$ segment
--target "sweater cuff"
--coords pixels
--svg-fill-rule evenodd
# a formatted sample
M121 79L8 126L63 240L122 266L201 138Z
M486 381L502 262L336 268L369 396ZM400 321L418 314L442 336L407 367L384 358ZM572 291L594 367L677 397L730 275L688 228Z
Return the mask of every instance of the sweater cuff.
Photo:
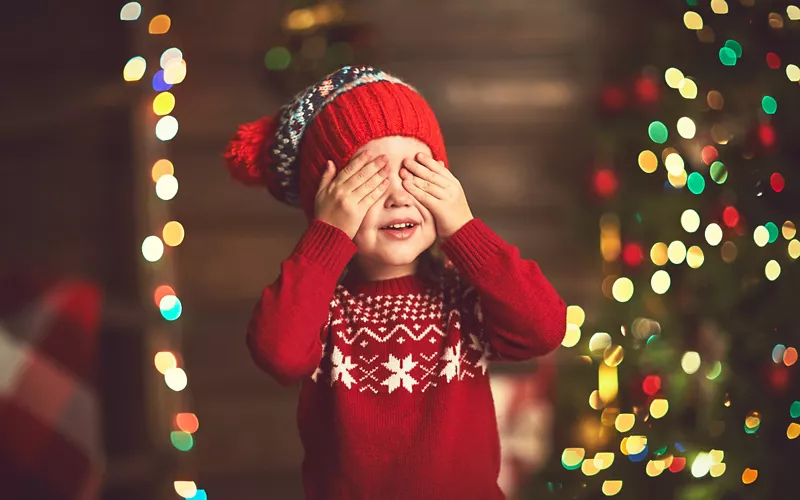
M355 243L341 230L325 222L314 219L300 239L293 253L300 255L309 260L316 263L325 269L341 273L357 251Z
M484 223L477 218L473 218L440 245L442 250L458 269L469 275L476 273L481 270L485 263L496 255L506 243Z

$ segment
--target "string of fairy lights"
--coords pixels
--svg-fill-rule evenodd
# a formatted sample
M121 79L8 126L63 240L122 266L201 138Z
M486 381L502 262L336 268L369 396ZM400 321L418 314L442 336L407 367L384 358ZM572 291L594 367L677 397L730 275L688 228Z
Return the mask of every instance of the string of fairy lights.
M658 375L647 375L641 382L641 391L648 396L649 404L630 413L621 412L617 400L619 385L617 368L624 358L624 348L614 343L610 333L596 332L588 340L589 356L581 356L590 362L599 357L597 387L589 396L590 408L603 411L596 429L620 432L619 451L632 462L643 464L644 472L651 477L687 470L695 478L723 476L727 468L724 450L687 450L688 446L678 443L657 450L648 448L648 439L643 431L628 435L640 422L662 419L669 411L669 401L661 395L662 378ZM638 154L638 167L647 175L665 175L665 185L700 197L711 182L721 186L733 174L720 159L718 146L724 147L733 135L722 122L712 125L707 135L716 145L700 143L696 151L685 151L684 155L699 155L700 167L688 172L681 151L667 144L670 137L669 127L661 121L652 121L645 131L654 146ZM611 271L620 260L634 268L647 259L646 249L634 242L622 243L620 218L615 213L605 213L600 220L600 248L606 271L601 290L608 299L626 304L634 295L634 280ZM702 230L702 216L692 208L683 211L678 222L687 235L700 234L710 248L719 248L722 261L730 265L736 260L738 252L736 238L747 236L740 224L740 212L731 204L723 209L720 221L707 223ZM649 280L652 291L660 296L669 292L671 281L668 265L686 265L695 270L703 265L708 250L676 240L671 242L654 242L648 256L655 268ZM769 282L779 279L782 267L800 259L800 243L794 221L787 221L758 224L752 232L752 240L760 249L784 240L783 259L771 258L764 264L763 273ZM609 469L615 461L615 451L600 451L590 458L585 448L565 448L561 455L562 466L568 470L579 470L589 478ZM757 132L758 141L766 148L774 144L777 137L770 120L780 105L773 96L763 95L759 104L762 112ZM698 86L694 79L673 66L662 74L667 85L689 101L698 98ZM716 43L713 31L693 9L698 0L685 0L688 8L683 17L684 28L694 31L701 43ZM657 338L662 329L657 321L638 317L629 328L622 326L622 335L629 335L644 345ZM567 330L562 346L572 348L579 344L586 314L580 306L572 305L568 307ZM766 68L780 70L791 83L800 83L800 66L784 62L774 51L764 55ZM723 66L735 66L742 55L742 46L734 39L719 44L718 59ZM798 362L798 347L778 344L771 349L771 360L775 365L792 366ZM766 21L772 29L781 29L790 22L800 22L800 8L790 4L783 13L772 12ZM602 196L611 195L619 185L612 169L601 169L595 175L594 188ZM680 117L674 129L681 139L700 141L696 123L689 117ZM695 375L702 366L700 352L688 351L681 355L680 369L688 375ZM761 416L758 411L750 411L743 421L745 434L756 434L761 424ZM654 100L656 81L639 81L635 87L640 98ZM710 90L706 96L706 105L713 110L722 110L725 98L718 90ZM622 490L623 480L606 479L600 488L605 496L615 496ZM779 171L769 174L768 188L778 194L785 189L786 180ZM723 372L722 362L708 363L702 374L712 382ZM756 468L746 467L738 472L744 485L755 483L759 475ZM726 0L710 0L713 15L727 15L729 7ZM785 436L791 440L800 438L800 423L789 420ZM619 91L610 90L602 97L608 107L621 102ZM800 420L800 401L794 401L786 411L786 417ZM752 5L754 0L740 0L744 6ZM659 156L665 170L659 169Z
M171 249L180 245L184 241L185 232L182 223L169 219L169 201L175 198L179 187L174 165L168 157L168 143L176 137L179 127L178 121L172 114L176 105L175 96L171 90L186 79L187 66L181 50L175 47L164 48L158 60L149 62L144 56L138 55L129 59L122 70L125 82L142 82L148 74L148 93L152 92L152 98L148 97L145 121L152 132L146 150L154 154L156 158L147 158L148 184L150 184L147 222L154 233L143 238L141 250L152 286L152 298L163 320L174 327L182 314L182 304L175 291L170 261ZM181 366L178 335L166 335L169 348L155 353L153 361L167 388L176 393L184 391L188 383L187 374ZM174 412L170 424L171 429L169 437L172 447L181 452L188 452L194 447L194 436L199 427L199 422L194 412ZM194 480L179 478L174 481L174 490L182 498L194 500L207 500L206 492L198 488ZM146 23L147 35L157 37L168 34L172 24L171 18L164 14L156 14ZM120 20L129 23L141 22L144 7L138 2L128 2L120 10ZM186 398L179 398L173 406L180 407L185 404ZM148 66L158 68L149 77Z

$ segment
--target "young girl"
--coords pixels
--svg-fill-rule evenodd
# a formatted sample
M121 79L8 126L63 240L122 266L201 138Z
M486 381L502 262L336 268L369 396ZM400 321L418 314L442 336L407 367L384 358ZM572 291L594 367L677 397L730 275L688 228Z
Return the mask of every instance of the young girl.
M449 170L442 136L434 113L414 88L389 74L369 67L344 67L295 97L276 117L241 126L225 153L232 176L245 183L265 185L277 199L302 208L310 223L291 255L282 264L279 279L265 288L247 329L247 344L257 365L285 386L302 383L297 417L304 451L303 481L307 499L503 499L497 483L500 460L498 432L487 369L491 360L522 361L551 352L561 343L566 327L566 305L533 261L521 259L518 251L472 215L460 183ZM430 254L437 239L452 266L431 266Z

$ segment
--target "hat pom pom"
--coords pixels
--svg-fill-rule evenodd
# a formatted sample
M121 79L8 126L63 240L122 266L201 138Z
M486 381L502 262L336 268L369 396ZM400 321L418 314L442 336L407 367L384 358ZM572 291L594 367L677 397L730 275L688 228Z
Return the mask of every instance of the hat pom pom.
M248 186L267 186L267 156L264 150L274 138L276 131L275 121L269 117L264 117L252 123L241 124L226 148L224 155L229 173L236 180Z

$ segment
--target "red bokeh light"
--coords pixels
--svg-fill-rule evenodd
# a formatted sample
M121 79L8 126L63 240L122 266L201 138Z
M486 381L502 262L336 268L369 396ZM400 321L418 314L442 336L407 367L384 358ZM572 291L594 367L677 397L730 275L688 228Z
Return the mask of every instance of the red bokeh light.
M605 108L613 111L617 111L623 108L625 104L625 93L618 87L612 86L608 86L603 89L601 100Z
M648 375L644 380L642 384L643 391L649 396L653 396L657 394L661 387L661 378L657 375Z
M739 214L737 210L731 206L727 206L723 211L723 222L729 227L734 227L738 224L739 220Z
M766 147L774 145L776 138L775 132L772 126L768 124L764 124L759 127L758 133L760 142Z
M659 98L659 90L657 84L654 79L646 76L642 76L637 79L634 85L635 92L640 102L647 103L653 103Z
M766 63L770 69L776 69L780 68L781 64L781 60L779 56L775 53L769 52L766 56Z
M607 197L611 196L616 192L618 185L616 174L610 169L605 168L597 171L594 177L594 188L598 195L602 197Z
M641 246L637 243L628 243L624 245L622 256L624 261L626 265L633 267L639 266L644 259L644 255Z
M717 159L719 155L718 150L713 146L709 145L702 148L701 156L703 161L706 165L710 165Z
M770 184L772 188L775 192L780 192L784 189L785 185L785 179L781 174L776 172L771 175L770 180Z

